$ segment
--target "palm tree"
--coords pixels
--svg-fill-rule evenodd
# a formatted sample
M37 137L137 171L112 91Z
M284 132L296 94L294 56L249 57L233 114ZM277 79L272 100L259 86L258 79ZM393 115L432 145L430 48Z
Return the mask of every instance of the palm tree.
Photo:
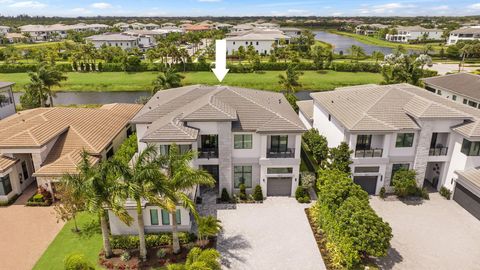
M373 59L374 58L375 59L375 63L379 63L377 62L385 57L385 55L380 51L373 51L371 55Z
M349 48L350 54L356 61L357 63L359 60L359 58L365 56L365 52L363 48L364 47L356 46L358 45L353 45Z
M157 91L172 88L179 87L182 85L181 81L184 77L184 76L176 72L175 69L171 68L167 68L164 72L159 74L155 80L153 81L153 85L152 94L155 94Z
M64 74L64 73L59 70L54 67L56 66L50 66L43 64L38 68L38 69L36 73L45 86L47 90L50 102L50 107L53 107L53 95L51 88L54 86L60 86L60 82L66 80L67 78Z
M176 220L177 210L177 206L181 205L185 208L190 210L190 211L198 221L198 214L195 207L195 203L192 201L187 193L199 185L204 185L213 186L216 182L209 173L203 170L196 169L191 167L190 163L197 154L191 150L181 154L177 145L172 144L167 154L160 157L161 165L169 192L162 196L163 203L166 207L165 208L172 216L172 226L173 252L177 254L180 250L180 245L178 236L178 232Z
M219 252L214 249L207 249L203 250L197 247L193 247L195 248L191 249L187 256L185 264L169 264L167 267L168 270L198 270L202 269L207 270L220 270L221 266L219 262L220 256Z
M207 238L216 235L222 230L221 221L217 219L213 216L208 216L204 217L199 217L198 222L198 235L201 247L202 246L203 247L206 243Z
M80 170L78 174L70 174L68 173L62 176L59 184L60 184L62 190L65 190L65 195L70 196L69 200L76 202L76 204L84 202L84 199L86 199L85 188L85 184L89 178L93 175L93 171L91 170L89 166L80 166L79 168ZM71 216L74 222L74 231L79 232L76 219L76 213L72 213ZM77 205L78 211L84 207Z
M161 172L160 164L156 148L152 145L148 146L134 159L133 166L129 166L129 164L121 164L121 175L124 185L124 198L132 199L136 203L137 221L137 227L139 238L139 242L140 260L145 261L147 255L143 216L143 206L142 202L146 200L150 203L165 208L160 196L164 194L168 193L165 174Z
M289 65L286 71L286 75L280 74L279 77L279 84L283 87L288 91L294 93L297 87L301 87L302 86L299 80L300 77L303 73L297 70L297 67L293 65Z
M30 83L25 85L26 90L24 95L22 95L20 99L23 107L28 108L45 107L45 102L47 98L46 94L45 94L48 90L40 78L38 73L30 72L28 74L30 78Z

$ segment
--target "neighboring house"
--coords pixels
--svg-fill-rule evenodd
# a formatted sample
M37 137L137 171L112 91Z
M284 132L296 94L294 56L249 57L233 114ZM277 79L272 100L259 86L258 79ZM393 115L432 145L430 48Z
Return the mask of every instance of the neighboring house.
M77 167L81 160L81 155L84 149L90 156L90 161L94 163L112 156L126 137L134 131L134 126L129 125L129 120L140 110L141 106L136 104L108 104L98 108L40 108L22 111L4 119L0 120L0 201L7 201L16 195L20 194L32 183L36 181L36 184L54 193L54 184L66 173L77 173Z
M261 30L255 30L244 33L246 34L235 36L231 36L226 38L227 48L227 54L231 55L238 51L239 47L243 46L246 51L249 45L253 46L257 53L266 55L271 53L273 43L274 44L280 44L280 40L285 40L286 44L288 44L291 38L282 32L278 30L269 31Z
M310 130L313 126L313 102L310 100L305 100L301 101L297 101L296 103L299 108L299 117L303 124Z
M296 38L300 36L301 35L302 29L298 28L290 27L283 27L278 29L283 32L286 35L292 38Z
M226 23L217 23L216 25L215 23L215 28L220 30L224 30L229 31L233 28L233 25Z
M34 41L44 41L59 40L63 39L67 37L68 31L74 31L78 32L87 31L92 31L97 32L104 31L110 28L110 26L102 24L87 24L79 23L81 24L67 25L62 24L46 25L25 25L20 27L21 33L30 37Z
M212 26L206 25L188 25L183 28L185 31L186 32L194 32L203 31L207 31L213 28L210 27Z
M9 43L16 43L21 42L28 39L24 35L17 33L6 33L4 37L7 41Z
M129 30L125 32L122 34L130 36L135 37L138 39L138 46L143 49L147 49L155 46L156 44L156 38L159 37L163 37L167 35L167 32L160 31L156 30Z
M0 36L4 36L5 34L9 33L10 29L10 27L6 26L0 26Z
M231 31L234 32L239 32L250 31L254 29L255 27L251 24L238 24L240 25L236 25L232 27Z
M355 32L356 34L363 35L372 36L370 35L375 35L379 30L388 28L389 27L388 25L378 24L362 24L357 26L356 25Z
M421 79L425 83L425 88L429 91L437 94L451 100L468 105L475 108L480 108L480 76L474 74L461 72L463 73L457 73Z
M100 48L104 45L109 46L119 47L125 50L127 49L140 48L140 38L136 35L132 35L116 33L106 33L104 34L91 36L86 38L87 42L91 42L96 48Z
M437 29L428 29L418 26L414 26L410 27L396 27L397 34L387 34L385 38L386 40L394 42L408 43L409 41L418 40L441 40L442 38L443 30Z
M450 45L455 44L459 41L469 41L476 40L480 39L480 26L474 26L470 27L466 27L455 30L450 32L449 37L447 41L447 45Z
M122 31L126 31L132 29L128 23L120 22L121 23L117 23L112 26L115 28L117 28L121 30Z
M16 113L14 98L12 90L12 88L15 83L11 82L0 82L0 120L5 118Z
M278 30L280 26L278 24L274 23L254 23L253 25L255 28L267 30L273 30L277 29Z
M480 170L476 168L480 167L480 110L444 98L418 87L407 84L398 84L394 85L368 85L340 88L333 91L312 93L313 103L313 127L318 129L327 138L329 147L334 147L345 141L353 151L351 168L353 180L370 194L378 194L383 186L388 191L392 191L392 177L394 172L402 168L414 169L417 174L416 180L419 186L429 186L437 190L444 187L454 192L453 199L480 219Z

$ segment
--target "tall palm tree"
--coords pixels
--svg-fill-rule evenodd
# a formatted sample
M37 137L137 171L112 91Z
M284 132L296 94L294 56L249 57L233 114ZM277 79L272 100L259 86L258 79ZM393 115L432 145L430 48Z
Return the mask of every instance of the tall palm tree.
M173 252L177 254L180 250L180 245L178 236L177 219L177 206L181 205L190 211L198 221L198 214L195 207L195 203L192 201L187 193L199 185L203 185L214 186L215 181L211 175L206 171L193 168L190 165L191 161L195 158L196 153L190 150L184 153L180 153L178 146L173 144L166 155L160 156L160 162L169 192L162 196L163 203L166 207L165 208L172 216L172 226Z
M157 91L172 88L179 87L182 85L181 81L184 77L184 76L176 72L175 69L171 68L167 68L164 72L160 73L157 77L153 82L152 94L155 94Z
M21 96L20 100L24 108L28 108L45 107L45 102L48 96L45 94L48 90L44 84L44 83L40 78L38 73L34 72L29 72L28 74L30 78L30 82L25 85L25 94Z
M53 95L54 95L51 89L54 86L60 86L60 82L66 80L67 78L62 71L61 71L54 66L50 66L43 64L38 68L38 69L36 73L47 89L50 103L50 107L53 107Z
M349 49L350 54L355 60L357 63L359 60L359 58L365 56L365 52L363 48L359 46L355 45L352 45Z
M197 247L195 247L188 253L185 264L169 264L167 267L168 270L198 270L202 269L215 270L220 270L221 268L220 261L219 263L220 256L219 252L214 249L207 249L203 250Z
M137 219L137 227L140 245L139 248L141 261L145 261L147 255L143 216L143 206L142 202L146 200L150 203L165 208L164 200L161 200L161 195L169 193L167 189L166 176L161 170L159 159L156 148L153 146L147 146L134 160L133 165L129 167L129 164L122 164L121 169L121 173L124 186L124 197L134 200L136 205Z
M300 77L303 73L297 70L297 67L293 65L289 65L286 71L286 75L280 74L279 77L279 84L283 87L288 91L292 93L294 93L297 87L301 87L302 84L299 81Z

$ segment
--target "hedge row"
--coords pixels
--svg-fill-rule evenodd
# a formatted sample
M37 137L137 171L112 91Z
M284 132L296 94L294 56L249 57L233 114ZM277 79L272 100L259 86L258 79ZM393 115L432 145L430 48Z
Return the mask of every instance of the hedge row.
M139 247L139 239L138 235L111 235L110 238L111 247L114 249L134 249ZM145 236L146 246L147 248L163 246L172 244L172 233L160 233L158 234L146 234ZM195 235L190 233L182 232L178 233L180 244L186 244L195 241Z

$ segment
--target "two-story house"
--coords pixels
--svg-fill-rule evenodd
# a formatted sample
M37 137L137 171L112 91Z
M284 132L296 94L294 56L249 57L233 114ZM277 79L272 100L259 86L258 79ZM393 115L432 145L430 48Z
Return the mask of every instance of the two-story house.
M367 85L341 88L327 92L312 93L312 103L313 127L318 129L327 138L329 147L334 147L345 141L353 151L351 168L353 180L370 194L378 194L383 186L387 191L392 190L392 178L395 172L402 168L414 169L417 174L417 183L421 186L429 186L438 190L443 186L454 191L454 199L466 209L480 219L480 180L479 160L480 152L480 110L444 98L418 87L406 84L395 85Z
M475 74L463 72L462 73L458 73L432 77L422 79L427 90L454 101L465 104L474 108L480 108L480 76Z
M194 150L199 154L191 165L197 168L201 168L211 173L216 182L214 192L219 196L224 188L230 194L238 193L241 183L246 186L247 193L252 193L256 185L260 185L265 196L294 196L295 190L299 183L300 150L302 134L306 129L282 94L272 92L223 86L210 86L194 85L174 89L158 91L130 122L136 125L138 138L139 153L149 145L156 145L161 153L166 153L172 143L177 144L181 151ZM171 217L165 211L146 202L145 221L147 231L164 231L170 229ZM135 227L128 227L117 219L114 215L109 215L113 234L135 233ZM179 206L178 210L182 218L176 221L182 230L190 230L189 212Z
M392 34L387 34L385 38L386 40L394 42L408 43L409 41L416 40L442 40L443 30L437 29L429 29L418 26L407 26L403 27L396 27L396 33Z
M12 91L12 86L15 84L11 82L0 82L0 120L9 116L15 114L16 110L15 106L14 97Z
M255 29L255 30L244 32L240 32L239 31L240 35L232 36L226 38L227 54L231 55L238 51L239 47L243 47L246 51L249 46L253 46L256 52L260 54L266 55L270 54L273 49L273 44L280 45L280 40L284 40L287 45L290 41L291 37L284 34L282 31L278 30L269 29L265 30Z
M450 33L447 41L447 45L451 45L455 44L460 41L471 41L480 39L480 26L474 26L472 27L463 27L459 29L451 31Z

